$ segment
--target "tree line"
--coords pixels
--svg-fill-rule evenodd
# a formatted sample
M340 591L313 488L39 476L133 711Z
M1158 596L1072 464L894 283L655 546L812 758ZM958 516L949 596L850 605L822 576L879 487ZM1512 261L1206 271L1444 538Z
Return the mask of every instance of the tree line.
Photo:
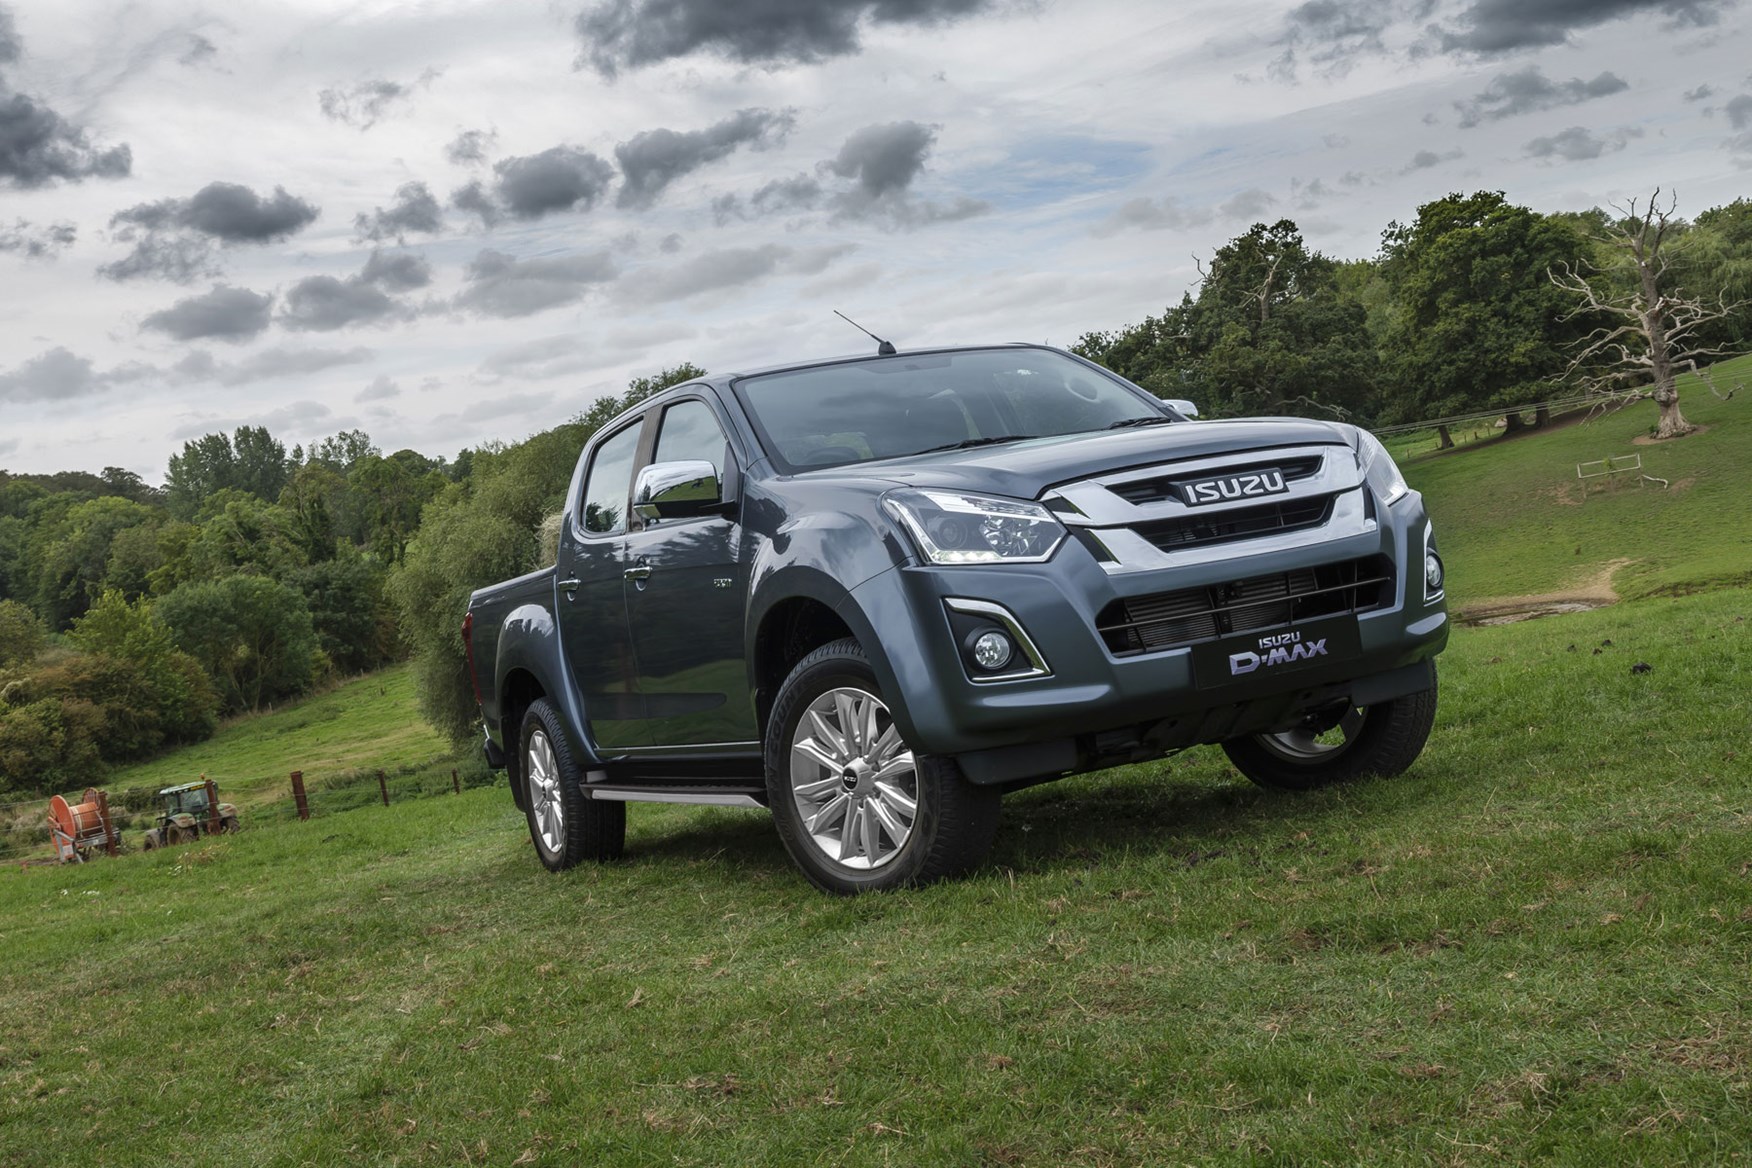
M77 789L100 778L104 768L209 736L222 718L297 696L329 679L411 656L423 715L460 746L479 733L458 627L470 590L549 563L542 523L559 510L580 449L598 427L660 389L704 374L688 363L633 382L569 421L517 444L488 443L443 460L405 449L385 455L357 429L291 451L261 426L201 436L170 458L162 488L124 470L0 475L0 792ZM1655 398L1660 434L1686 432L1672 375L1752 346L1752 203L1744 198L1684 220L1659 195L1616 209L1542 215L1494 191L1427 202L1410 222L1388 224L1376 257L1342 262L1309 248L1293 220L1255 224L1200 260L1200 284L1155 317L1083 336L1073 348L1163 397L1195 399L1205 416L1299 413L1377 425L1507 409L1581 389Z

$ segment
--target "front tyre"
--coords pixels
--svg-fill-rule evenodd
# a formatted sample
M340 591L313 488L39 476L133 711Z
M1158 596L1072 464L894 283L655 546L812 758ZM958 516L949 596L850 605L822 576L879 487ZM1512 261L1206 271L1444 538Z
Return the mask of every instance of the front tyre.
M585 860L607 861L618 858L624 849L625 803L589 799L580 788L579 774L556 712L545 699L538 699L526 711L520 734L521 782L525 784L526 817L535 849L543 865L551 871L565 870Z
M966 873L984 860L996 832L999 793L967 782L951 759L916 754L900 736L864 651L854 640L842 639L815 650L800 661L778 692L766 731L766 770L769 801L783 843L805 876L820 889L842 895L918 885Z
M1434 685L1429 689L1365 707L1346 706L1338 710L1312 715L1302 724L1282 731L1230 739L1221 745L1233 764L1251 781L1268 788L1298 790L1312 789L1371 775L1390 777L1403 773L1420 754L1433 727L1438 695Z

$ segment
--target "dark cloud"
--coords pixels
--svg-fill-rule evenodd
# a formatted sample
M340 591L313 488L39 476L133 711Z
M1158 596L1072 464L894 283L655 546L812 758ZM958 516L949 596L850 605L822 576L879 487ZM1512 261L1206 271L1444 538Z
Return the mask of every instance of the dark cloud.
M772 180L756 190L745 202L739 195L731 194L714 199L712 205L716 222L721 226L733 219L746 219L770 215L792 214L813 210L821 204L825 196L824 188L818 180L806 174L800 174L788 179Z
M374 251L358 274L343 279L328 275L311 276L299 281L287 293L277 322L291 331L327 331L408 319L413 311L390 293L412 291L431 283L431 266L418 253Z
M359 241L400 241L408 234L435 234L443 229L442 210L437 200L425 183L416 181L403 184L396 190L394 200L388 209L377 207L372 214L359 213L354 217L355 239Z
M1576 125L1551 136L1537 138L1527 143L1525 149L1529 157L1552 160L1583 161L1599 157L1603 154L1624 149L1630 139L1641 136L1642 131L1635 127L1623 127L1602 136Z
M369 348L357 347L348 350L322 349L268 349L233 363L219 362L208 352L200 349L190 353L169 370L172 377L183 382L215 382L228 388L278 377L302 375L340 366L367 363L376 356Z
M0 80L0 183L25 189L49 186L59 181L78 182L88 178L122 178L131 172L131 149L125 144L102 150L91 145L84 131L68 122L55 111L23 94L8 92Z
M1270 65L1269 72L1281 79L1293 79L1301 65L1306 64L1322 75L1337 75L1347 71L1357 55L1385 52L1384 36L1398 15L1391 0L1309 0L1291 10L1285 18L1285 27L1275 42L1282 52Z
M6 373L0 373L0 402L19 403L38 401L64 401L97 393L105 387L89 359L77 356L62 346L44 352ZM4 46L5 25L0 22L0 47ZM5 13L0 10L0 21L4 20Z
M218 51L213 42L203 35L191 33L187 38L187 43L184 50L177 58L179 63L186 66L193 66L210 60L216 56Z
M420 254L408 252L389 252L373 251L357 278L360 282L397 292L412 291L430 284L432 277L430 264Z
M1591 79L1573 78L1564 82L1557 82L1545 76L1536 65L1498 76L1470 101L1454 103L1461 114L1459 126L1470 128L1480 123L1547 109L1574 105L1627 90L1630 83L1610 72L1603 72Z
M556 212L591 209L602 197L614 176L614 167L593 153L563 144L537 154L507 158L494 164L495 177L490 190L479 179L452 193L452 206L478 215L488 227L507 217L531 221Z
M480 164L486 162L489 149L497 140L497 131L476 129L461 132L445 148L446 157L451 162L458 165Z
M492 249L483 249L467 267L465 288L456 298L455 307L480 315L503 318L521 317L581 300L592 286L613 280L619 272L607 250L584 254L520 259Z
M1437 43L1443 51L1459 51L1488 56L1568 43L1571 33L1635 15L1654 14L1664 17L1666 27L1703 27L1717 24L1722 10L1732 5L1735 0L1474 0L1459 15L1455 27L1439 27L1434 30Z
M835 158L822 162L819 171L851 181L852 188L832 194L829 201L836 218L876 221L890 226L909 227L968 218L990 209L986 203L964 197L947 206L910 199L910 186L921 172L936 137L935 129L912 121L867 126L850 135Z
M583 43L577 64L612 78L620 69L641 66L705 51L745 64L806 63L856 53L860 49L859 22L924 26L941 24L993 8L992 0L761 0L749 3L728 3L723 0L605 0L582 11L574 26Z
M427 69L414 82L406 84L385 79L368 79L349 86L324 89L319 94L319 107L324 116L363 131L370 129L396 104L407 100L418 90L431 84L440 74L437 70Z
M615 154L623 175L623 184L617 197L618 207L644 209L653 205L669 183L706 164L724 157L743 145L759 150L780 142L795 124L792 112L751 108L742 110L704 130L681 132L668 129L645 131L616 147Z
M758 247L722 249L703 253L665 271L640 273L631 289L633 297L644 302L672 301L751 284L777 274L813 276L820 273L835 260L855 250L850 244L810 249L799 249L777 244L766 244Z
M76 225L70 222L61 222L39 226L18 218L11 227L0 226L0 253L17 254L29 259L49 258L73 244L77 235Z
M1130 231L1176 229L1203 226L1211 221L1212 215L1209 210L1184 207L1171 196L1164 196L1160 201L1146 197L1133 198L1093 228L1093 234L1101 238Z
M217 272L216 249L220 246L269 243L289 238L318 218L319 207L277 186L270 197L261 197L248 187L228 182L212 182L188 199L167 199L126 208L110 218L114 239L135 244L130 254L98 269L99 274L117 281L149 276L183 283Z
M1409 174L1419 170L1430 169L1444 162L1457 160L1464 157L1464 151L1456 149L1441 153L1428 150L1418 151L1401 171L1402 174Z
M183 299L168 308L147 316L142 323L142 328L164 332L175 339L185 341L209 338L229 343L241 343L258 335L268 327L273 296L217 283L208 293Z
M1706 100L1714 95L1715 91L1711 85L1705 83L1685 92L1682 99L1688 103Z
M1723 108L1733 129L1738 130L1752 129L1752 95L1741 94L1728 101Z
M388 400L400 396L402 391L399 385L386 375L379 375L355 396L356 403L362 404L367 402Z
M683 244L682 236L675 233L670 233L659 242L659 250L665 254L675 254L681 251Z
M131 151L126 144L102 150L91 145L84 131L47 106L24 94L13 92L6 79L0 75L0 184L24 189L48 186L60 181L77 182L93 177L126 178L131 169ZM0 5L0 65L14 64L22 58L24 46L9 8Z
M1263 219L1277 202L1276 198L1259 188L1249 188L1238 193L1218 206L1217 211L1226 218L1256 220Z
M293 331L331 331L357 325L377 323L398 315L398 304L383 291L356 278L344 280L328 275L316 275L300 280L286 293L284 306L278 318L282 326Z

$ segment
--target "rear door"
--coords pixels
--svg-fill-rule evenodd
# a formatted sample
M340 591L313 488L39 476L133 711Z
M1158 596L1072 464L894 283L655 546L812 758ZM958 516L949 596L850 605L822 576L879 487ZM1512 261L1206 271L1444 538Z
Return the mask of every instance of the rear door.
M745 744L757 739L746 668L744 634L748 575L742 527L736 516L710 515L695 518L635 521L627 540L627 602L651 744L664 747ZM651 463L704 460L716 468L720 483L733 486L740 479L723 422L714 403L704 395L671 401L660 412Z
M556 605L564 650L581 695L590 737L604 751L643 745L648 741L644 705L638 691L636 663L626 607L625 576L632 476L645 420L641 415L596 445L580 486L579 498L573 501L556 562Z

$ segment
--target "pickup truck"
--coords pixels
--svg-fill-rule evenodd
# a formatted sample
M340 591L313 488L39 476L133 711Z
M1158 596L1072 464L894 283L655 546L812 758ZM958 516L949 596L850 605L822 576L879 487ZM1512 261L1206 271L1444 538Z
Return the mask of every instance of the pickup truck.
M842 895L965 874L989 852L1003 793L1069 775L1219 743L1242 774L1267 787L1300 788L1404 771L1423 749L1436 711L1436 656L1448 639L1442 563L1423 503L1374 436L1351 425L1287 417L1199 421L1190 402L1165 402L1096 364L1052 347L1021 345L899 351L702 378L655 395L600 429L583 450L569 488L555 565L473 593L462 628L491 764L505 767L540 861L553 871L622 853L628 801L769 807L792 860L815 886Z

